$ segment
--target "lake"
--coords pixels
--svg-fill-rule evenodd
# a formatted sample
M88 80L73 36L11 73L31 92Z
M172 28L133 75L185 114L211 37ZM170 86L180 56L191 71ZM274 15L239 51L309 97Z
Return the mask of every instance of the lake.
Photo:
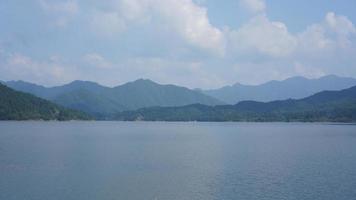
M208 200L212 199L235 200L348 200L356 199L356 126L341 124L285 123L193 123L135 122L0 122L0 200L152 200Z

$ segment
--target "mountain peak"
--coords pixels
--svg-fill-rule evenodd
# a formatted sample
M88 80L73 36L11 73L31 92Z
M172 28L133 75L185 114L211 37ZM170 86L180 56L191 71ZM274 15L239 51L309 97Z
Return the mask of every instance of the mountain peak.
M25 85L30 85L43 87L43 86L33 83L28 82L21 80L11 80L13 81L8 81L3 83L10 84Z
M234 87L242 86L244 85L238 82L237 82L231 86Z
M98 83L90 81L76 80L73 81L67 84L68 85L100 85Z
M157 84L157 83L149 79L145 79L141 78L139 79L138 79L132 82L133 83L148 83L153 84L151 83Z
M127 86L143 86L152 85L150 86L154 85L156 86L161 85L149 79L145 79L141 78L142 79L138 79L134 81L128 82L122 85L117 86L114 88L119 88Z
M95 82L89 81L75 80L71 82L62 86L53 87L56 88L69 88L73 89L86 88L92 89L99 88L104 88L106 87L102 86Z

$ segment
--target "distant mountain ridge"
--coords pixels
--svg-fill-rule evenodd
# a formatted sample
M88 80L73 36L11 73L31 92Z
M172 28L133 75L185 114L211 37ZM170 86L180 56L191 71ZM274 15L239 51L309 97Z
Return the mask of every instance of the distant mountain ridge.
M106 87L90 81L75 81L61 86L51 87L46 87L22 81L10 81L2 83L16 90L32 94L41 98L43 98L65 107L83 111L96 116L99 119L111 119L112 116L119 112L151 107L179 107L193 104L212 105L222 105L227 103L234 104L241 101L249 101L268 102L278 100L291 99L300 99L325 90L338 90L347 88L356 85L356 79L339 77L333 75L329 75L318 79L307 79L303 77L295 77L287 79L283 81L271 81L258 86L249 86L237 84L219 89L203 91L190 89L173 85L162 85L146 79L140 79L115 87Z
M173 85L161 85L150 80L140 79L113 88L102 86L96 83L87 81L74 81L68 84L61 86L47 88L42 86L22 81L12 81L6 82L6 85L16 90L29 93L45 99L49 100L66 107L80 110L104 118L118 112L128 110L133 110L145 107L160 106L180 106L198 103L209 105L213 105L224 104L224 103L214 98L193 90L186 88Z
M180 107L157 107L140 109L136 111L130 111L119 113L115 116L115 119L132 121L136 120L157 121L263 121L267 122L276 121L280 121L325 122L356 122L356 86L347 89L339 91L324 91L303 99L295 100L291 99L285 100L274 101L266 103L253 101L244 101L235 105L209 106L198 104L191 105Z
M211 96L216 98L224 102L231 104L235 104L241 101L251 100L254 101L266 102L278 100L283 100L291 98L296 99L304 98L319 92L326 90L340 90L348 88L356 85L356 79L352 78L339 77L334 75L330 75L315 79L309 79L302 77L294 77L281 81L270 81L266 83L259 85L254 86L248 85L243 85L238 83L234 85L230 86L223 87L219 89L201 91L204 93Z
M90 119L91 117L83 113L77 111L66 109L53 103L26 93L16 91L0 83L0 120L83 120Z

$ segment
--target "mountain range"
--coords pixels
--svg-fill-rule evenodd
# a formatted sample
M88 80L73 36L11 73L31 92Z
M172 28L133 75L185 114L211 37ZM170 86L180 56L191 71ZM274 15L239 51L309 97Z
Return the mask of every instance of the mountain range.
M229 106L216 106L231 104L235 110L239 111L241 119L248 120L257 120L261 115L260 110L253 110L254 107L263 110L277 105L289 105L290 102L294 102L292 108L295 102L305 102L307 96L327 90L336 91L351 87L356 85L356 79L340 77L330 75L316 79L308 79L301 77L294 77L281 81L272 81L256 86L251 86L238 84L221 88L216 90L192 90L187 88L174 85L162 85L146 79L141 79L114 87L108 87L100 85L94 82L84 81L75 81L61 86L51 87L46 87L22 81L15 81L1 82L16 90L31 94L67 108L81 111L89 114L98 119L121 119L117 113L136 113L127 111L144 110L146 114L156 109L172 114L171 117L178 120L177 114L182 111L188 113L183 113L183 119L201 120L193 115L187 118L186 114L195 112L188 112L187 108L195 110L198 108L211 112L212 118L218 120L230 120L230 117L224 119L225 113L219 118L213 111L217 108L228 108L228 114L231 110ZM316 104L310 104L298 103L295 105L309 105L306 107L300 107L300 110L306 109L309 111L315 106L320 104L323 100L321 97ZM284 113L288 110L288 106L282 108ZM282 119L275 116L269 119ZM235 116L231 120L236 120L240 119ZM172 109L178 113L171 113ZM290 100L293 99L303 99L303 101L299 100ZM244 108L250 108L250 110L244 110ZM151 119L147 115L145 119ZM205 117L203 120L211 119ZM242 102L235 105L235 102ZM171 119L163 117L162 119ZM249 115L246 113L254 113ZM263 104L267 102L271 103Z
M150 80L139 79L113 88L102 86L94 82L82 81L75 81L65 85L61 86L47 88L42 86L22 81L13 81L5 82L6 85L16 90L33 94L34 95L51 101L68 108L80 110L88 113L100 118L106 118L111 115L121 111L130 110L135 110L140 108L156 106L181 106L198 103L208 105L213 105L224 104L223 102L199 92L183 87L172 85L164 85L158 84Z
M25 93L16 91L0 83L0 120L85 120L90 118L87 114L80 112L64 108L46 100L36 97L30 94Z
M276 121L295 121L312 122L316 121L337 122L356 122L356 86L351 88L339 91L324 91L303 99L295 100L291 99L268 102L268 103L252 101L244 101L233 105L211 106L197 104L180 107L163 107L145 108L134 111L128 111L117 114L114 119L121 120L127 120L131 121L135 120L158 121L263 121L267 122Z
M234 85L230 86L226 86L219 89L201 91L206 94L229 104L235 104L241 101L251 100L254 101L266 102L278 100L283 100L291 98L296 99L304 98L319 92L327 90L340 90L348 88L356 85L356 79L352 78L339 77L334 75L330 75L315 79L309 79L302 77L294 77L281 81L272 81L259 85L243 85L238 83Z

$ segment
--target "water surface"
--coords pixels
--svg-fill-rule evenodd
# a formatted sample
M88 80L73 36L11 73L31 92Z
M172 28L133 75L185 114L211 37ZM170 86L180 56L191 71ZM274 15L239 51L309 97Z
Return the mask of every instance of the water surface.
M135 200L207 200L211 199L234 200L349 200L356 199L356 125L284 123L174 123L124 122L0 122L0 200L7 200Z

